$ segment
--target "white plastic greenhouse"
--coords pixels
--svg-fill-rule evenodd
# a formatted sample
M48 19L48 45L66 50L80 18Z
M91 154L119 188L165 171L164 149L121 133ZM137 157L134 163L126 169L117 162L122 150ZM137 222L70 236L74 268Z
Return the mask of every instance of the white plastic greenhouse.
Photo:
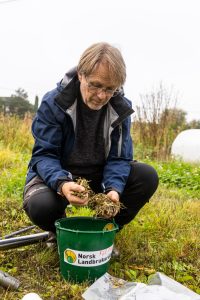
M172 145L171 153L175 158L179 158L186 162L200 162L200 129L191 129L183 131L175 138L175 139Z

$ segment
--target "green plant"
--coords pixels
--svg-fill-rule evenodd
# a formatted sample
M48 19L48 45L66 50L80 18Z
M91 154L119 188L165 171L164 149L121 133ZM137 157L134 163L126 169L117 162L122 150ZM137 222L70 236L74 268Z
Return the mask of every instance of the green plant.
M187 193L194 196L195 197L199 198L200 196L200 164L192 164L180 161L172 160L171 161L163 162L157 162L155 161L150 163L156 168L158 172L161 184L162 183L168 187L173 187L184 188Z

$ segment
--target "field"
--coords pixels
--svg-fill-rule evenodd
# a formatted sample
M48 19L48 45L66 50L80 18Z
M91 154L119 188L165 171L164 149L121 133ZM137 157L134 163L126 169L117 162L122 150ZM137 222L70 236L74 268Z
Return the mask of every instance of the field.
M194 291L200 294L200 245L199 241L200 231L200 165L192 165L181 162L172 161L164 162L145 160L157 169L160 179L160 184L156 193L149 203L142 209L135 219L116 236L116 244L120 250L120 256L118 260L111 259L109 273L113 275L127 280L147 283L150 276L157 271L162 272L188 287ZM21 299L27 292L36 292L44 299L82 299L81 295L90 283L79 284L66 282L61 277L59 270L59 259L56 251L48 248L43 243L0 252L0 270L4 271L20 280L21 284L19 291L11 291L0 288L0 300ZM0 123L0 202L0 237L27 226L32 225L22 209L22 194L27 166L33 141L30 135L30 120L21 121L17 119L10 119ZM78 209L74 208L66 213L72 215L92 215L91 211L86 208ZM38 232L39 228L33 231Z

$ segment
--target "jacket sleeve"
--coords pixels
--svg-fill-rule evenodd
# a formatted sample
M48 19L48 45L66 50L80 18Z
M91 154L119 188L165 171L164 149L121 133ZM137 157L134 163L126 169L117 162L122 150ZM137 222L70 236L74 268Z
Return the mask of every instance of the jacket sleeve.
M122 193L126 184L130 171L131 167L130 163L133 158L133 144L132 139L130 133L131 121L131 117L128 117L119 125L114 129L111 135L111 147L108 158L107 157L107 162L104 168L103 179L102 185L105 192L112 190L116 191L120 194Z
M32 132L35 142L33 149L32 156L29 167L33 169L42 179L49 187L56 191L57 191L59 186L62 181L71 181L72 179L71 173L70 173L62 168L60 160L61 156L61 148L63 136L62 125L62 118L64 119L64 112L61 112L60 112L58 108L53 102L52 95L49 100L48 95L46 100L45 96L38 111L32 125ZM59 115L61 115L61 113L63 117L59 119Z

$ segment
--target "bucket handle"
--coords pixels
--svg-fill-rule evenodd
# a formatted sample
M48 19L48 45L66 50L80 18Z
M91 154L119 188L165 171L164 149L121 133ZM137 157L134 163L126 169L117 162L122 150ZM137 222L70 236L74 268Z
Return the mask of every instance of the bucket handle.
M117 223L116 223L114 218L112 218L112 221L116 227L116 231L118 232L119 231L119 227Z

